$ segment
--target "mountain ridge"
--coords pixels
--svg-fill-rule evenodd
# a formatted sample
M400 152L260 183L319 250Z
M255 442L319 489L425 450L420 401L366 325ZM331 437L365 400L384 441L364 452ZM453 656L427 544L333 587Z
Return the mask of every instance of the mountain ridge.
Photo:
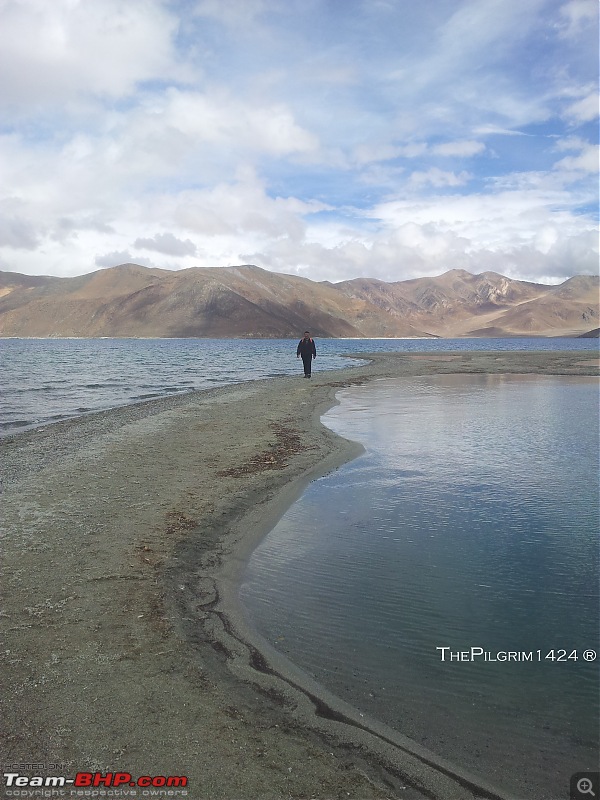
M32 276L0 271L0 337L16 336L145 337L168 338L294 338L307 328L318 337L386 338L488 336L579 336L598 328L598 276L576 275L555 286L511 279L491 271L475 274L456 269L437 276L389 282L368 278L357 278L337 283L312 281L304 277L271 272L254 265L196 268L174 271L128 263L71 278Z

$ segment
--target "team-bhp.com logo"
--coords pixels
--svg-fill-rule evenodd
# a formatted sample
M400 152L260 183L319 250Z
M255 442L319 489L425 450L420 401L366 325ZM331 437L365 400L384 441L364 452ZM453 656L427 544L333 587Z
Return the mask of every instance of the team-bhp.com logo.
M101 787L106 788L132 787L150 789L181 789L187 787L187 776L144 776L134 779L130 773L124 772L108 772L104 774L99 772L78 772L74 778L68 778L64 776L28 776L15 772L4 772L5 787L17 790L21 788L37 787L42 788L84 788L88 789ZM13 796L19 796L20 792L16 791ZM69 793L76 796L76 792Z

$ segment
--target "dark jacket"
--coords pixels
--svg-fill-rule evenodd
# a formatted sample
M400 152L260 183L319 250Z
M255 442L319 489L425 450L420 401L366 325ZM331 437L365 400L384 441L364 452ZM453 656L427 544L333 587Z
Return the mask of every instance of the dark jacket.
M316 357L316 349L315 344L312 338L305 340L304 338L300 340L297 349L297 356L300 355L304 358L311 357Z

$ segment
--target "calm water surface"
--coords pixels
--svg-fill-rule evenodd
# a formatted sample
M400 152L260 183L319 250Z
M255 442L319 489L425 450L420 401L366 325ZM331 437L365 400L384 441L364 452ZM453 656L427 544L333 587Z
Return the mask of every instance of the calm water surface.
M568 797L569 776L575 771L598 768L598 664L582 660L585 648L598 649L598 380L533 376L472 375L427 377L378 382L340 392L341 405L324 415L325 423L343 436L364 443L366 454L312 484L253 554L240 595L253 624L270 643L338 695L434 751L529 800ZM533 661L450 661L450 654L478 646L492 658L505 651L532 654Z

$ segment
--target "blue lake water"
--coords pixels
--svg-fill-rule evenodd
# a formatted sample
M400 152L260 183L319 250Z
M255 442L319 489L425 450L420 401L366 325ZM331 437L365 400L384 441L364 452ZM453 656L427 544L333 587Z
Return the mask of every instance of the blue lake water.
M240 594L251 624L277 649L337 695L450 760L527 800L567 799L570 774L598 768L598 663L583 660L585 649L598 650L599 612L598 379L546 376L450 375L379 381L339 392L341 403L322 418L334 431L367 447L364 455L313 483L253 553ZM462 662L450 656L473 647L488 653ZM532 660L496 661L511 651Z
M11 433L81 414L167 395L259 378L298 373L299 367L295 357L296 340L136 339L0 339L0 434ZM581 349L598 350L598 340L565 338L548 339L388 340L316 340L319 354L314 371L337 368L352 362L343 357L349 353L381 351L517 350L566 350Z

